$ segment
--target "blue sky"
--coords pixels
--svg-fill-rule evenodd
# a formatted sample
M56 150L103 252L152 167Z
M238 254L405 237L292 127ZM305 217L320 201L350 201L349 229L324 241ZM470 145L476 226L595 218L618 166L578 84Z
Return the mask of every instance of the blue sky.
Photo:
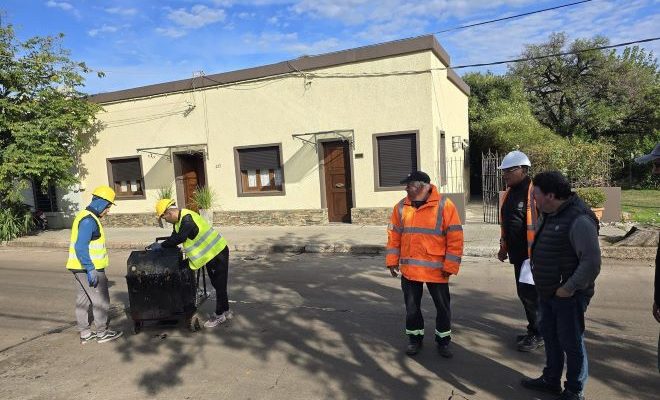
M116 90L191 77L196 70L211 74L267 64L309 55L345 49L418 35L466 24L568 3L575 0L316 0L164 0L160 1L94 0L4 0L0 5L3 24L12 23L21 39L37 35L65 33L63 46L70 50L74 59L106 73L106 78L88 77L85 92L94 93ZM437 35L438 40L450 54L453 65L503 60L519 55L523 44L542 42L553 32L566 31L571 38L607 35L613 43L660 36L660 0L594 0L587 3L514 20ZM660 41L643 45L660 55ZM494 72L504 72L507 67L495 67Z

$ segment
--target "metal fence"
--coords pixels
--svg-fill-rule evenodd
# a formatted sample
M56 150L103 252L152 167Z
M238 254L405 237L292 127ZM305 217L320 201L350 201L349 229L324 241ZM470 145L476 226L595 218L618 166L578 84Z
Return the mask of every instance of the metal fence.
M502 179L501 171L496 167L501 164L502 158L497 152L493 153L489 151L488 153L482 153L482 191L483 213L484 222L488 223L499 224L499 193L505 189L505 185Z
M462 157L456 157L454 158L450 158L445 160L444 170L440 169L440 178L441 190L446 193L465 193L469 183L465 182L469 177L467 172L468 168L466 165L466 158Z

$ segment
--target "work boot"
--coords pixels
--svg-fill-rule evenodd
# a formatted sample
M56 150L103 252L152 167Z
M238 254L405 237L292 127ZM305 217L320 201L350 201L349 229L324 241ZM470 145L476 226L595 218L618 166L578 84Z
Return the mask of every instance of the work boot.
M408 345L407 346L405 353L410 356L413 356L417 354L420 350L422 346L423 341L410 341Z
M522 352L531 352L539 348L544 346L544 342L542 336L531 335L527 335L526 337L521 340L518 344L518 350Z
M562 394L562 390L560 382L554 383L548 382L544 375L538 378L523 378L521 381L521 385L526 388L532 390L554 394Z
M564 390L561 394L556 400L583 400L585 399L583 393L574 393L568 390Z
M96 333L95 332L91 332L86 336L83 337L82 335L80 338L80 343L84 345L85 344L90 343L96 341L97 337Z
M449 358L453 358L453 353L449 350L449 346L448 344L444 344L442 345L438 344L438 352L441 357L451 359Z
M106 330L103 334L99 335L98 334L97 342L99 343L103 343L115 340L123 335L123 331L118 331Z

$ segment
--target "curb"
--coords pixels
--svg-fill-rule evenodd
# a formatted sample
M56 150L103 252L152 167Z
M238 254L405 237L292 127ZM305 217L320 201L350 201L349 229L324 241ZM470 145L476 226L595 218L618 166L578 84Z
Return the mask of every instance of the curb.
M260 245L244 244L230 245L230 250L238 252L273 253L294 253L299 254L303 253L320 254L334 253L364 255L377 255L384 254L385 245L356 244L340 243L333 244L323 243L311 243L309 244L292 244ZM656 248L652 247L637 247L601 246L601 253L603 258L638 260L651 260L655 259ZM0 246L9 247L44 248L69 248L69 242L15 240L13 241L0 243ZM464 251L464 256L491 258L496 258L498 247L474 246L467 246ZM114 249L129 250L142 249L150 243L142 242L117 242L108 244L108 249Z

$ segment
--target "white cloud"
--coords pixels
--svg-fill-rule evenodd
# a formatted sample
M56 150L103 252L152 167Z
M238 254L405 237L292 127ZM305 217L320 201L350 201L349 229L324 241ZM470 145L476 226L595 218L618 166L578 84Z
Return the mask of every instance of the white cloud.
M273 17L268 18L267 22L270 24L276 25L277 24L279 20L277 16L273 16Z
M75 16L80 19L80 13L71 3L65 2L61 2L50 0L46 2L46 6L50 8L58 8L65 11L70 12Z
M203 5L195 5L188 12L184 9L179 9L170 11L167 17L176 24L182 27L191 29L198 28L211 24L222 21L226 18L225 10L219 9L213 9Z
M340 47L342 42L338 39L333 37L315 41L306 42L299 39L298 33L294 32L290 33L274 32L265 32L259 35L248 35L244 37L244 43L249 46L256 48L261 52L283 52L296 55L296 56L316 54L336 50Z
M156 28L156 32L161 35L164 36L174 38L178 38L186 35L187 32L184 30L172 27L168 27L166 28Z
M46 3L47 7L55 8L59 8L66 11L74 10L74 8L70 3L64 2L59 2L51 0Z
M104 10L108 13L117 15L128 16L132 16L137 14L138 10L135 8L127 8L113 7L111 8L107 8Z
M107 33L113 33L118 31L119 29L120 28L116 26L104 25L102 27L89 30L88 33L89 36L94 37L98 35L98 34Z

